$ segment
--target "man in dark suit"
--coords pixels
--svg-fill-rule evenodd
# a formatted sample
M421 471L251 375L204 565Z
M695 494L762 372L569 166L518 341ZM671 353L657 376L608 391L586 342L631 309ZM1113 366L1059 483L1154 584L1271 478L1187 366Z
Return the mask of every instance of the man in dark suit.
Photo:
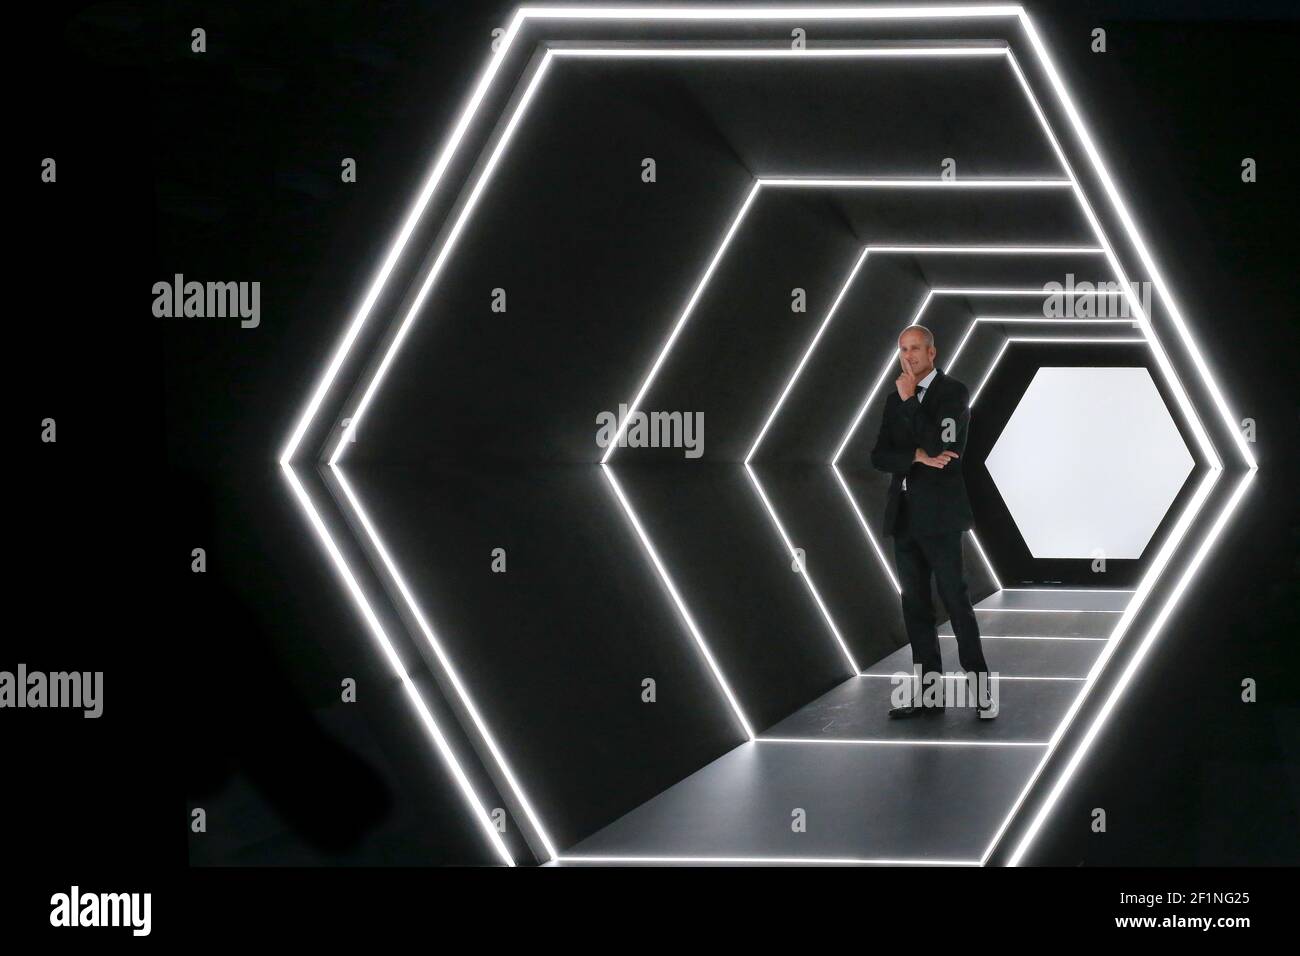
M901 371L887 399L872 457L875 469L892 474L885 511L884 532L893 536L904 622L911 646L914 671L919 669L924 690L916 686L908 704L890 708L891 718L943 713L942 697L933 692L943 689L942 664L931 592L931 575L951 620L958 645L959 659L980 718L996 717L997 710L982 649L979 630L962 567L962 536L974 522L961 468L970 417L968 388L933 365L937 354L931 331L916 324L903 331L898 340Z

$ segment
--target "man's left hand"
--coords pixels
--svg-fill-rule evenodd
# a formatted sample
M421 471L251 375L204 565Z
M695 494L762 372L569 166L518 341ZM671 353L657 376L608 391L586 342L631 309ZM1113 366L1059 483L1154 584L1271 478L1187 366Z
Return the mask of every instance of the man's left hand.
M944 468L950 461L959 457L957 452L950 450L944 450L937 456L929 456L922 448L917 448L914 454L914 461L919 462L933 468L940 469Z

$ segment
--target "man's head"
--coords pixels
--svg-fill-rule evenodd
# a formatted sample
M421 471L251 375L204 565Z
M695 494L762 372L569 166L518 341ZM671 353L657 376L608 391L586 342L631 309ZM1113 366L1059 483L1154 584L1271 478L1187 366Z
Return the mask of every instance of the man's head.
M918 379L924 378L933 368L937 352L934 346L934 337L929 329L920 325L912 325L903 330L898 341L900 358L903 365Z

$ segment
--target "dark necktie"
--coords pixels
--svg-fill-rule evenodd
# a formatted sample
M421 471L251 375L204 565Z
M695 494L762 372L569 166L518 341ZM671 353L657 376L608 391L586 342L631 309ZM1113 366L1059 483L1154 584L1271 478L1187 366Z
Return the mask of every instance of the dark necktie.
M919 402L921 402L927 387L919 385L917 387L916 394ZM907 489L907 482L905 477L902 483L902 489L905 493Z

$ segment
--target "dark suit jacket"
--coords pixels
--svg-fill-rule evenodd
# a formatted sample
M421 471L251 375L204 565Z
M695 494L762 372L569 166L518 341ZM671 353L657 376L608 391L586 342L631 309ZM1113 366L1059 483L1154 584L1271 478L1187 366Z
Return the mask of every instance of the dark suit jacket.
M912 460L918 447L933 457L946 449L964 455L970 418L969 393L966 385L946 375L936 366L936 375L921 402L916 395L904 402L892 386L886 401L879 434L872 452L872 465L878 470L892 474L886 505L884 528L886 534L894 534L902 482L906 476L911 533L928 534L965 531L973 526L973 515L964 483L961 457L951 461L941 470ZM951 432L952 441L945 441L945 424L950 421L955 425Z

